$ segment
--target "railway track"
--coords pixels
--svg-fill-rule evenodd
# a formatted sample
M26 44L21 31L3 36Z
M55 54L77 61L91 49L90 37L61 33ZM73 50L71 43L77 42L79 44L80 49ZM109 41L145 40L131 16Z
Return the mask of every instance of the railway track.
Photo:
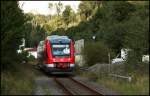
M54 78L55 82L62 88L67 95L103 95L101 93L96 90L93 89L84 84L79 81L74 79L75 78L69 77L65 78Z

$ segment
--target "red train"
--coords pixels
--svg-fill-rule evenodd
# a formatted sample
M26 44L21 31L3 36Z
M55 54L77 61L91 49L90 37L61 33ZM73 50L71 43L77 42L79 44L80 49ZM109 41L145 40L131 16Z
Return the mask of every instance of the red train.
M41 41L38 46L37 51L37 57L39 62L38 65L47 72L54 73L59 73L57 72L61 73L68 72L66 73L70 72L72 73L75 67L75 63L74 48L74 44L73 40L69 39L67 36L63 36L53 35L52 36L48 36L45 40L46 41Z

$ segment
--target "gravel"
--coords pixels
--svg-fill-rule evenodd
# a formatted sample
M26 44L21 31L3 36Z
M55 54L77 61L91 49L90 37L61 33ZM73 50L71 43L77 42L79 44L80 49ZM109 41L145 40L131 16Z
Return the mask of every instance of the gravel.
M72 91L70 92L76 95L93 95L97 93L94 93L88 90L84 87L67 78L56 78L61 82L63 82L63 85L70 91Z
M60 87L54 80L52 77L42 76L38 77L37 77L35 81L36 85L34 91L33 90L33 95L66 95ZM104 86L88 80L87 78L79 77L75 76L77 77L73 77L83 83L88 85L89 87L93 88L101 93L105 95L118 95L118 93L113 91L112 90L107 88Z
M107 73L105 74L109 73L110 70L112 73L120 74L124 74L125 73L124 70L125 72L124 68L124 64L96 64L92 66L87 69L87 71L93 72L98 75L101 73Z
M66 95L59 85L54 81L55 74L54 76L53 76L42 74L38 76L37 76L35 80L35 85L36 85L33 92L33 95ZM120 94L116 92L111 90L112 89L107 88L103 85L98 84L89 80L89 79L77 76L74 77L74 78L82 82L83 83L87 84L88 86L95 89L101 93L105 95L117 95ZM62 77L60 76L55 76L58 77Z
M101 93L105 95L119 95L119 93L112 90L108 88L107 88L103 85L101 85L97 83L90 81L89 80L89 79L81 77L74 77L74 79L78 80L83 83L96 90Z
M57 82L54 82L53 78L50 78L46 76L40 76L42 77L37 77L35 81L36 84L35 89L33 92L33 95L65 95L62 89L60 88L59 87L56 83Z

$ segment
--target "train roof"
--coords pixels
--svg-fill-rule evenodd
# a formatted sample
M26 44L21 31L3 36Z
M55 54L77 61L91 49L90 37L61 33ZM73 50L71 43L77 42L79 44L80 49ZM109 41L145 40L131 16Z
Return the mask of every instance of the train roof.
M67 36L63 36L55 35L51 35L53 36L48 36L46 39L50 40L52 43L56 43L60 42L65 43L69 43L70 41L69 37Z
M53 35L51 36L47 36L47 39L69 39L68 36L61 36L57 35Z

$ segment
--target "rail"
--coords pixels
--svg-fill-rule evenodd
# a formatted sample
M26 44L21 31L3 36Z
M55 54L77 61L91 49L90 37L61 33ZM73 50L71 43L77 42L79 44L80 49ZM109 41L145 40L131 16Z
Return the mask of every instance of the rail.
M96 90L93 89L82 83L76 80L71 77L70 76L70 80L71 80L79 84L80 85L84 86L84 87L92 92L96 93L96 95L103 95L101 93Z
M90 87L77 80L76 80L73 78L72 77L68 77L67 80L69 80L69 82L71 81L73 83L74 82L75 85L79 87L79 85L82 91L83 91L84 88L84 92L86 89L87 93L86 94L92 94L92 95L103 95L99 92L98 91L92 88L91 88ZM68 82L68 81L64 82L61 81L61 80L58 80L58 78L54 78L54 79L61 87L65 91L65 93L67 93L67 95L77 95L77 93L76 92L80 93L78 91L80 90L77 91L77 90L74 90L74 86L73 89L72 88L70 89L65 84L62 84ZM71 82L69 86L71 85ZM73 92L76 91L75 93ZM90 93L88 93L89 91ZM66 78L65 79L66 79ZM68 84L68 83L67 83ZM83 88L83 89L82 88ZM71 90L72 89L72 90ZM73 90L74 90L74 91Z
M65 92L66 93L68 94L66 95L72 95L74 94L70 92L60 81L59 82L57 78L54 78L54 79L59 86L61 86L61 87Z

